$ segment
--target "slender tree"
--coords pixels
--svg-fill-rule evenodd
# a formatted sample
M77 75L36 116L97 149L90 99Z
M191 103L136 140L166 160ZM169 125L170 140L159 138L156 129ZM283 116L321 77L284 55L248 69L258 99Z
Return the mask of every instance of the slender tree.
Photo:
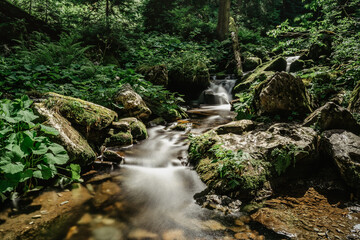
M218 21L216 30L217 32L218 37L220 40L224 40L229 31L229 26L230 12L230 8L231 0L220 0L219 10L218 15Z

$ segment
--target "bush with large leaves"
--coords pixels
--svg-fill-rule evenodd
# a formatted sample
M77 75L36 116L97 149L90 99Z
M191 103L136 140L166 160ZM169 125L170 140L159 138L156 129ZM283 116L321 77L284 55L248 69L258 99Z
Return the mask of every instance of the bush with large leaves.
M51 141L49 137L59 134L56 129L40 124L33 123L38 117L32 111L30 107L32 103L26 95L21 98L12 101L5 99L0 101L0 197L4 200L15 193L23 193L36 187L40 184L47 180L53 179L56 177L65 178L67 182L80 179L80 167L76 164L72 164L65 166L69 160L66 150L60 145Z

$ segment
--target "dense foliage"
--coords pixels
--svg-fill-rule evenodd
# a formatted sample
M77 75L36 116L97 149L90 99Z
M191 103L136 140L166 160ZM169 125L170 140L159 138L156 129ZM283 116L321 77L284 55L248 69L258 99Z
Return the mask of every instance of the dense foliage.
M40 186L42 180L48 180L57 177L59 181L66 182L80 179L80 165L68 163L69 159L68 155L64 147L51 141L50 137L55 136L59 134L56 129L34 122L39 118L29 109L32 102L25 96L20 99L12 100L1 100L0 105L0 196L3 200L10 196L15 196L19 193L23 193Z

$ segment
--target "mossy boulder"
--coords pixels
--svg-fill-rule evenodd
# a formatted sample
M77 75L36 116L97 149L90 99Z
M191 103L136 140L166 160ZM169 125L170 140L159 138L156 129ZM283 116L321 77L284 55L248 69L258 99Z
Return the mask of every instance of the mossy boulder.
M318 138L317 134L313 129L295 124L275 124L266 128L260 125L256 126L251 122L244 120L236 123L213 129L203 134L192 139L189 148L189 162L194 165L201 178L209 188L213 190L218 194L225 194L245 200L259 199L271 196L274 188L286 183L286 180L306 176L318 166ZM235 128L238 124L238 130Z
M135 118L131 117L132 118L126 118L120 119L116 122L113 122L108 132L108 136L105 140L104 144L106 145L104 146L116 146L129 145L133 144L134 141L139 140L143 140L147 138L148 136L147 130L145 125L139 120Z
M99 105L86 101L80 99L62 95L55 93L50 92L44 95L47 99L45 103L47 107L59 112L62 116L69 120L72 123L87 131L94 130L101 130L109 126L117 117L117 113L109 109Z
M304 120L304 126L314 126L321 131L333 129L343 129L355 133L359 133L360 129L359 125L350 112L346 109L332 102L328 102L323 106L317 109L310 115Z
M168 84L168 71L166 66L164 65L147 66L143 65L136 69L137 71L143 75L144 75L145 80L146 80L156 85L161 85L166 87Z
M117 132L113 130L115 129L109 129L111 130L107 133L111 136L107 138L106 137L104 144L109 147L116 146L120 146L129 145L133 144L133 139L132 135L130 131L124 132Z
M282 57L278 57L259 66L251 73L246 75L238 82L236 84L233 91L235 93L237 93L243 90L248 89L250 85L251 85L255 82L259 82L263 81L274 74L274 72L281 71L285 71L286 69L287 64L286 60Z
M309 95L303 83L300 78L296 78L292 75L284 72L279 72L281 73L276 73L271 77L261 83L255 88L254 99L254 103L255 109L258 115L269 114L286 114L290 113L294 111L301 114L307 113L312 111Z
M71 162L77 163L83 166L91 164L96 158L96 154L90 146L85 138L77 131L72 127L70 122L56 111L48 108L45 103L34 103L33 106L34 111L41 117L45 125L55 128L59 133L59 135L54 137L54 141L62 145L67 151L69 155Z
M134 140L143 140L147 138L148 136L147 130L145 125L144 124L144 123L137 119L132 117L133 118L123 118L118 121L113 123L112 126L117 129L120 129L126 126L128 126L128 130L130 130L131 134L132 135Z
M296 72L300 71L304 69L306 65L305 61L303 60L297 59L299 60L297 60L290 64L290 67L289 72Z
M243 70L245 71L249 71L253 70L257 67L262 64L262 60L260 58L256 57L245 57L243 64Z
M151 111L143 100L140 95L135 92L132 88L130 84L126 83L121 88L117 94L115 95L114 100L115 105L118 106L116 110L119 115L119 116L128 117L134 117L138 119L145 120L149 118L152 112Z
M359 81L356 86L352 93L351 98L349 105L349 109L351 112L360 113L360 81Z
M338 169L342 177L348 186L352 188L359 196L360 192L360 137L350 132L343 130L336 129L338 130L332 130L326 131L322 134L321 143L321 149L325 159L330 159L334 162Z

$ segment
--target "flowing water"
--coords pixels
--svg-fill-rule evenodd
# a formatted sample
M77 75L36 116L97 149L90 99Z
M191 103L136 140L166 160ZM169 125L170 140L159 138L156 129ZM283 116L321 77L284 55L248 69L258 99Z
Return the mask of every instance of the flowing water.
M287 57L286 60L287 64L286 68L286 72L290 73L288 72L290 72L290 68L291 64L300 58L300 56L290 56L292 57Z
M125 163L121 167L112 181L118 183L121 189L113 201L112 205L99 209L94 209L82 217L89 220L80 220L75 233L68 240L80 240L84 239L99 240L144 239L162 239L166 240L185 239L235 239L236 234L249 234L257 239L264 239L255 231L251 230L250 226L246 224L249 218L243 213L236 211L226 215L222 212L201 207L194 201L194 195L202 191L206 188L195 171L186 163L188 143L187 138L188 131L174 131L164 126L158 126L148 129L149 138L129 148L120 149L125 154ZM231 121L231 113L229 104L213 105L203 105L199 108L189 111L189 115L196 118L188 121L193 124L192 133L198 134L211 127ZM213 90L217 89L215 93L221 92L225 94L228 102L232 99L230 94L234 81L222 80L217 82L217 88L212 86Z

